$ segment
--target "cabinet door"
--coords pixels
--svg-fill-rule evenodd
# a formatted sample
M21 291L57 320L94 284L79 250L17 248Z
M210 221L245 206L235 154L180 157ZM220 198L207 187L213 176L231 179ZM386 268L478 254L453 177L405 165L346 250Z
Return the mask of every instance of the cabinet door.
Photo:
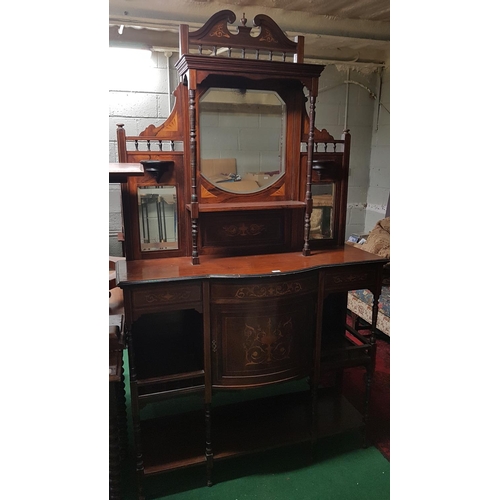
M281 381L305 377L311 373L313 361L313 344L315 329L316 292L312 291L307 293L292 294L283 296L249 297L233 303L213 304L211 309L212 337L213 385L221 387L253 387ZM259 292L266 286L259 285ZM277 290L271 284L269 290Z

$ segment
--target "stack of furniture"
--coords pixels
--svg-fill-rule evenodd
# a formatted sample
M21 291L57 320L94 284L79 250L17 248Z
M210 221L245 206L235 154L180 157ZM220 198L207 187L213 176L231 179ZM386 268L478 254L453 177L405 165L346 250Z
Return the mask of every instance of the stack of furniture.
M128 350L138 497L145 498L144 481L147 476L204 463L208 486L216 479L214 464L219 460L294 443L314 444L317 439L350 429L365 429L369 411L360 414L345 400L339 387L334 390L320 386L321 368L328 361L338 370L360 365L367 367L366 404L375 355L374 337L346 335L347 292L359 288L371 289L376 302L380 294L383 267L387 260L344 244L350 141L348 130L340 140L315 127L315 109L322 66L303 63L303 37L290 40L269 16L256 15L250 28L244 15L238 28L231 27L237 16L228 10L216 13L199 29L191 32L187 25L180 25L180 57L176 65L181 82L174 93L176 102L171 114L161 126L149 126L137 136L129 136L122 124L117 129L119 162L143 164L144 177L129 177L122 187L126 260L117 263L116 280L123 292L126 342ZM281 393L267 398L244 398L232 404L219 404L223 394L253 393L263 388L280 388L293 381L307 381L305 390ZM184 395L197 395L199 403L192 411L147 414L146 410L168 401L174 410ZM322 208L327 193L331 204L320 212L328 219L313 222L329 229L310 237L315 195L321 196ZM234 158L227 173L220 165ZM142 211L143 200L157 200Z
M127 425L126 414L125 383L123 365L123 353L124 347L122 339L122 329L123 315L111 315L109 327L109 494L110 500L122 500L122 488L121 467L126 457L127 441Z
M116 263L126 259L120 256L109 256L109 496L110 500L119 500L123 498L121 470L127 453L127 421L124 366L124 353L125 349L123 295L122 290L116 286ZM142 165L137 164L109 163L109 182L125 184L130 176L140 176L144 173Z

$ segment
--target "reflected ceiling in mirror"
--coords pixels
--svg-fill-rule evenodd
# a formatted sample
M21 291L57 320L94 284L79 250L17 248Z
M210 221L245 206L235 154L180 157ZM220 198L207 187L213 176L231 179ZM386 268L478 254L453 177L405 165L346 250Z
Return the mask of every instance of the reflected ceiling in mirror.
M200 171L203 177L222 190L235 193L254 193L262 190L275 183L285 172L285 147L286 105L276 92L246 89L210 88L200 99L199 107L200 113Z

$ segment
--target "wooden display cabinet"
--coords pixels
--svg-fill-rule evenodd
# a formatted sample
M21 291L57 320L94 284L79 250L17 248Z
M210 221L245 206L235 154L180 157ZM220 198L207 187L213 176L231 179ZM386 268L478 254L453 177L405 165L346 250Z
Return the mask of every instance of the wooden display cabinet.
M255 17L251 28L244 17L239 27L230 29L237 16L228 10L215 13L200 30L190 31L188 26L180 25L180 58L176 65L181 82L174 93L177 102L164 125L147 127L139 136L128 136L122 124L118 126L119 162L143 164L144 177L129 177L122 190L127 260L117 263L117 284L123 289L138 480L138 496L144 499L143 476L206 462L207 484L212 484L213 461L292 443L307 442L351 428L364 426L369 413L358 414L337 390L327 390L319 386L322 363L329 361L338 371L359 364L367 367L367 398L375 354L374 334L368 339L353 332L346 336L346 294L350 289L369 288L377 301L380 293L382 266L388 261L344 244L350 143L348 130L340 140L314 127L318 81L324 66L303 63L303 37L290 41L272 19L262 14ZM307 390L229 405L217 405L217 393L249 390L307 379ZM143 418L143 406L187 394L198 394L201 402L197 411L148 419Z

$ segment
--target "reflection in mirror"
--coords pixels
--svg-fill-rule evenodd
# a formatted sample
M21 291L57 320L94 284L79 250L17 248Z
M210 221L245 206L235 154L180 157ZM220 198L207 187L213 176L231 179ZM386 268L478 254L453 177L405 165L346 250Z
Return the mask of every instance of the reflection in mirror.
M334 195L333 184L319 184L311 186L312 199L313 205L311 217L310 239L329 239L333 237L332 232L333 210Z
M286 106L276 92L247 89L210 88L200 99L200 154L201 160L200 171L203 177L219 188L229 192L248 193L258 192L277 181L284 173L285 157L285 140Z
M177 224L177 211L176 190L176 186L140 186L138 189L138 203L141 251L152 251L178 249Z

